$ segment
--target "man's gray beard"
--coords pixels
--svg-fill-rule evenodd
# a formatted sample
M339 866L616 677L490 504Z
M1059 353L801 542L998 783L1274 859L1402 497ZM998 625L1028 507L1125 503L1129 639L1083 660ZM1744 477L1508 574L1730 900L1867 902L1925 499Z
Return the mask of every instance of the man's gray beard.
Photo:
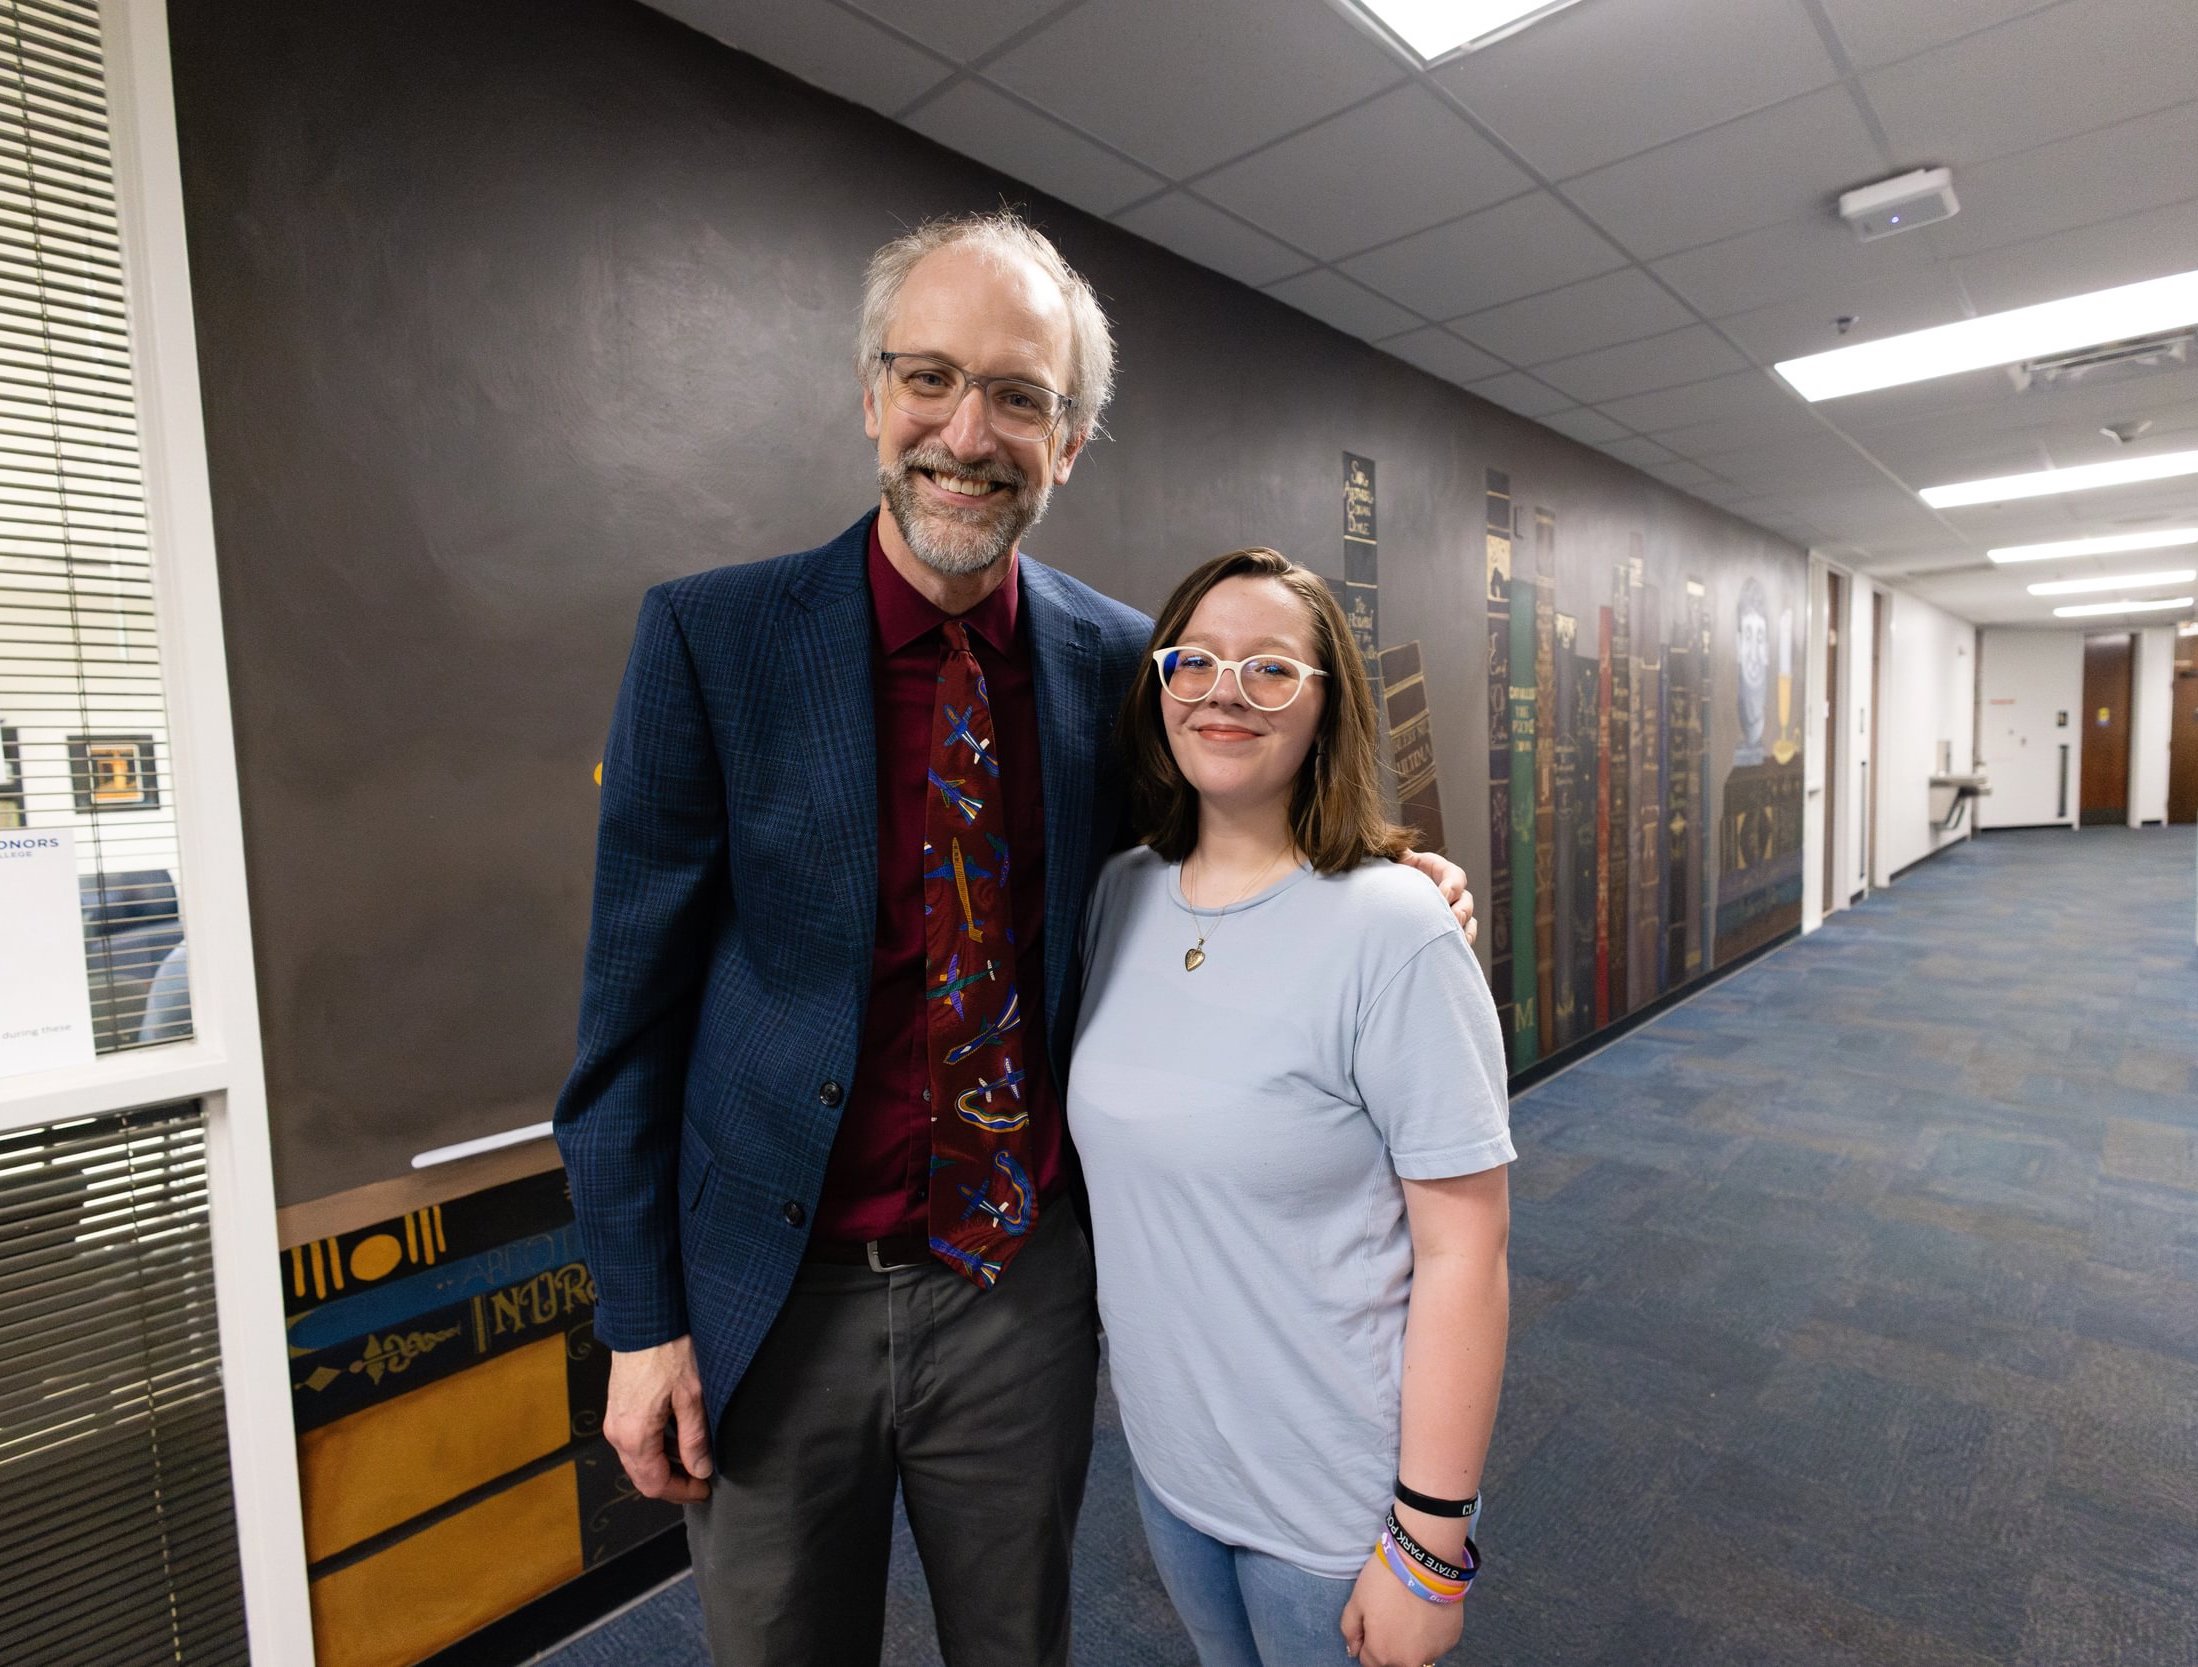
M943 454L909 453L892 465L881 465L878 474L881 493L910 550L929 567L943 575L960 576L984 571L1006 557L1028 530L1040 521L1050 498L1050 482L1041 479L1035 486L1012 467L966 466ZM960 472L1006 484L1010 494L1005 504L960 510L923 499L914 475L919 467L946 473Z

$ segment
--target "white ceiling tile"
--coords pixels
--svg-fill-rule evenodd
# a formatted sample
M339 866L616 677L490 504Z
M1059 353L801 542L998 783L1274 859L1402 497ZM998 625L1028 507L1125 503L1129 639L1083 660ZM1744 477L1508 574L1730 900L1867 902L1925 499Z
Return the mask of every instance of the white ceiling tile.
M1420 323L1408 313L1342 275L1328 269L1317 269L1266 287L1265 292L1345 332L1369 340L1395 335Z
M1319 119L1400 80L1401 69L1380 47L1320 0L1090 0L987 66L987 76L1177 180L1245 153L1279 135Z
M1409 84L1198 180L1199 193L1325 259L1335 259L1516 195L1531 186L1528 178L1430 91Z
M1848 538L1913 537L1946 536L1933 513L1911 493L1883 481L1829 492L1802 489L1780 495L1789 511Z
M1536 26L1437 72L1435 77L1548 177L1562 179L1833 81L1835 67L1796 0L1597 0L1550 16Z
M1820 213L1784 225L1772 226L1652 262L1652 269L1708 317L1723 317L1775 303L1824 293L1846 285L1878 282L1903 273L1928 269L1936 256L1935 225L1866 244L1858 242L1829 206Z
M1344 262L1346 269L1389 296L1429 317L1447 319L1609 271L1624 264L1624 257L1579 217L1546 192L1535 192Z
M1697 492L1721 479L1710 470L1694 462L1680 459L1665 463L1651 463L1643 465L1645 472L1669 485L1682 490Z
M1692 314L1639 268L1626 268L1584 282L1489 309L1455 321L1455 330L1517 364L1530 364L1656 334L1689 323Z
M2187 100L2198 80L2198 26L2194 26L2190 0L2070 0L1866 75L1862 84L1895 149L1915 165L1968 165Z
M787 6L768 0L650 0L654 8L722 42L761 59L813 85L873 109L892 115L954 72L952 66L863 19L832 5Z
M1955 437L2023 433L2096 435L2107 425L2138 419L2153 424L2143 437L2147 442L2198 417L2198 367L2153 372L2118 382L2018 393L2003 370L1988 370L1826 403L1823 408L1842 429L1873 448L1907 443L1912 436L1943 445Z
M1952 267L1980 311L1992 312L2198 268L2198 200L2036 240L2029 243L1955 260Z
M1505 371L1504 363L1440 327L1431 327L1379 342L1382 350L1447 381L1461 385Z
M1718 473L1759 493L1786 496L1805 491L1874 489L1885 483L1884 471L1835 435L1827 433L1818 439L1785 440L1719 456L1714 462Z
M1879 153L1848 90L1835 86L1636 156L1565 184L1565 193L1638 258L1651 258L1818 212L1831 214L1841 192L1885 174Z
M963 64L978 57L1057 9L1058 0L841 0L845 4L895 28Z
M1708 379L1746 366L1743 357L1704 326L1693 325L1644 340L1559 360L1536 368L1536 377L1584 402L1598 403L1636 393Z
M1623 438L1628 434L1623 426L1592 409L1582 407L1541 416L1538 420L1542 426L1587 444L1601 446Z
M1717 326L1760 363L1767 364L1950 322L1969 316L1959 288L1944 267L1925 267L1881 279L1811 285L1808 294L1716 320ZM1844 336L1835 325L1841 316L1856 320Z
M1681 456L1714 463L1725 453L1745 450L1770 440L1798 438L1821 430L1824 426L1798 399L1782 406L1770 407L1750 414L1679 425L1657 431L1656 440ZM1613 401L1608 408L1625 421L1635 401ZM1682 389L1638 397L1645 402L1689 391Z
M975 80L963 80L907 117L906 125L951 148L1077 206L1104 216L1162 188L1163 181Z
M1601 448L1606 454L1635 466L1666 465L1679 461L1670 451L1653 441L1637 436L1628 436L1601 444Z
M1523 373L1513 372L1471 384L1466 391L1522 416L1537 419L1572 406L1575 402Z
M2198 157L2198 101L1980 164L1956 177L1960 214L1934 228L1934 240L1951 255L1983 251L2198 198L2198 177L2175 160Z
M1182 191L1174 191L1117 215L1114 223L1209 268L1256 287L1305 269L1311 261L1222 211Z
M1974 431L1959 425L1926 423L1903 430L1878 431L1856 436L1870 455L1917 488L1961 480L1989 478L2046 467L2049 460L2035 433L2023 431Z
M1970 33L2055 4L2058 0L1918 0L1821 0L1852 62L1863 69L1875 68L1955 40Z
M1813 433L1822 427L1801 402L1764 371L1748 370L1714 379L1600 403L1609 413L1637 432L1655 434L1713 422L1778 425ZM1684 456L1688 447L1674 445Z

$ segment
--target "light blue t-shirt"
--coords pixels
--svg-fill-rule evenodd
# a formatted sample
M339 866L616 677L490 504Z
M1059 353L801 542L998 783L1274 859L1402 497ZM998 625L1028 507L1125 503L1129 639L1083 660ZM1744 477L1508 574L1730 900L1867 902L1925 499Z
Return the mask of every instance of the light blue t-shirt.
M1511 1163L1503 1049L1486 979L1437 890L1419 872L1377 859L1334 877L1303 868L1228 911L1188 910L1176 866L1141 847L1108 862L1091 899L1085 938L1086 983L1066 1108L1087 1181L1112 1380L1136 1466L1167 1509L1207 1535L1333 1578L1354 1577L1378 1534L1397 1466L1403 1342L1413 1258L1400 1180L1460 1176ZM1203 928L1207 960L1192 972L1183 963Z

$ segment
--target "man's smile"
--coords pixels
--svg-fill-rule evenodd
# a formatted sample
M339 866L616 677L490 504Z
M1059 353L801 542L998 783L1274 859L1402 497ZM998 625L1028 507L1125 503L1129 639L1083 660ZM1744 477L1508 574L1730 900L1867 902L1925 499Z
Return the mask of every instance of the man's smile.
M917 466L912 470L949 501L964 503L976 503L1009 489L1009 482Z

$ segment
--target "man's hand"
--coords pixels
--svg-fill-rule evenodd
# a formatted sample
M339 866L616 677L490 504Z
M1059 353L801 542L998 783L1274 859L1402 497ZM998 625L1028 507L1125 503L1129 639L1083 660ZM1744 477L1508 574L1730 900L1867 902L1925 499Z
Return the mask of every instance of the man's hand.
M1445 900L1452 905L1452 911L1470 946L1477 940L1477 922L1474 917L1474 901L1467 887L1467 877L1463 869L1435 853L1407 851L1399 860L1421 872L1436 884Z
M706 1498L713 1467L703 1398L691 1337L684 1336L667 1343L639 1351L613 1351L604 1432L637 1490L646 1497L681 1503L698 1502Z

